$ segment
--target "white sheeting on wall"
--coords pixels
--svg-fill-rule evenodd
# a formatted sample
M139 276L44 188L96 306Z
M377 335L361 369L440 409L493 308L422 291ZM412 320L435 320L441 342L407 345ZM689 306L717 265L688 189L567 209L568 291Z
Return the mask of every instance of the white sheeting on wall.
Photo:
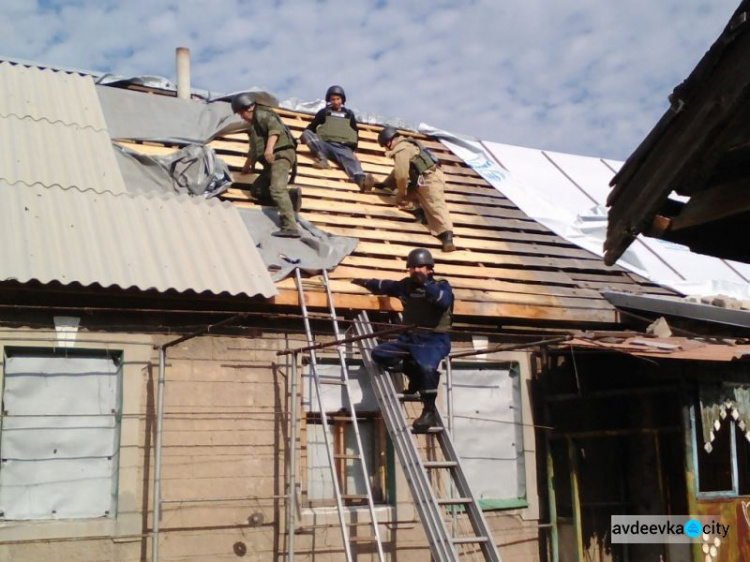
M367 373L364 368L357 365L350 365L348 373L350 381L349 390L356 412L376 412L380 411ZM325 411L329 413L338 411L347 405L344 399L344 391L341 386L323 384L321 390ZM303 405L306 412L320 412L310 366L306 366L303 375L304 394L303 399ZM341 374L341 366L336 362L335 364L318 364L317 369L318 376L323 380L328 379L340 380Z
M557 153L490 142L470 140L422 124L419 131L438 137L451 151L462 159L525 213L568 241L602 257L607 225L606 199L610 191L609 182L623 163L596 158ZM681 293L698 296L724 294L742 300L750 299L750 265L693 253L686 247L656 239L639 236L618 261L619 265L656 283L672 288Z
M115 471L117 465L118 435L119 368L111 357L24 356L7 356L5 362L3 403L5 411L0 439L0 507L6 520L94 518L113 515Z
M504 500L525 498L526 491L522 421L520 378L515 372L506 367L495 366L463 368L453 364L453 387L454 444L475 497L479 500Z

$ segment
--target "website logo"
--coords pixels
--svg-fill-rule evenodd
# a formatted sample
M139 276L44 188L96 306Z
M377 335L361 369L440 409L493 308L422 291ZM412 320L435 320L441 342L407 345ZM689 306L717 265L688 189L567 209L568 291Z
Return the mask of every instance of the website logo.
M611 520L611 540L612 544L659 543L686 543L702 541L725 540L730 532L730 525L722 523L717 517L683 515L685 516L632 516L612 515Z

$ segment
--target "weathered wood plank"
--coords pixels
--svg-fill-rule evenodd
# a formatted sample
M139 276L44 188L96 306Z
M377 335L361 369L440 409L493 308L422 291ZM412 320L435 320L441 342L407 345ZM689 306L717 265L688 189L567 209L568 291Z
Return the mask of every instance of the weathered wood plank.
M510 303L491 303L467 301L458 301L454 309L455 315L466 316L493 317L500 323L507 319L563 321L590 323L615 323L618 318L617 310L599 310L544 306ZM355 309L393 311L401 311L402 307L397 299L367 295L355 295L336 293L334 297L334 304L338 310ZM270 301L278 305L299 306L297 291L284 289ZM312 308L327 308L326 293L307 291L306 296L306 304Z

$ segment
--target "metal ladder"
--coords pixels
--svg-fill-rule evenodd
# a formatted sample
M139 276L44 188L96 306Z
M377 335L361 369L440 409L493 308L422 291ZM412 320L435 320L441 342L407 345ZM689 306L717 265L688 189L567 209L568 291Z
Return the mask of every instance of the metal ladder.
M415 505L425 530L433 559L437 562L456 562L462 554L479 554L485 561L502 562L479 505L473 496L454 447L441 417L437 411L438 425L428 431L427 438L437 440L443 458L439 460L423 461L400 402L402 396L396 389L392 377L372 360L371 353L377 344L367 314L364 310L355 319L353 329L356 336L363 337L358 342L364 364L371 377L374 393L379 404L396 452L410 488ZM434 476L440 471L447 475L458 496L452 497L438 497ZM466 534L454 537L449 531L445 517L459 513L470 525L462 525ZM474 553L467 553L465 549L473 547Z
M345 554L347 562L353 561L351 543L355 537L350 536L343 505L343 498L336 471L336 460L353 460L360 468L360 472L365 488L365 495L359 499L366 499L370 517L370 526L372 530L371 541L375 544L379 562L386 562L376 516L371 486L363 450L356 411L351 396L349 382L349 374L343 344L337 344L336 348L341 369L339 378L319 376L315 349L310 349L310 367L317 397L326 450L329 464ZM341 388L344 400L344 405L348 412L355 438L356 450L354 455L336 455L333 449L329 432L328 417L323 403L322 388L326 384L332 384ZM307 342L310 347L315 345L306 304L300 271L297 267L295 271L295 279L306 332ZM336 340L341 341L341 337L327 272L322 270L323 285L326 290L329 312ZM360 541L364 537L356 537Z

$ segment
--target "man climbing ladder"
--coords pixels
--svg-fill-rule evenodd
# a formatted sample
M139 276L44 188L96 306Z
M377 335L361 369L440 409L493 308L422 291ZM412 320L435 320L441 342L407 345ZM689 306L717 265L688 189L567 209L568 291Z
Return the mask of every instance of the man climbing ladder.
M428 249L418 248L408 253L407 264L409 276L398 281L373 279L353 279L352 283L362 286L374 293L398 297L404 305L403 319L404 325L413 325L417 327L400 335L397 340L380 344L372 352L372 357L375 362L389 370L394 370L400 366L410 382L406 394L419 393L423 406L422 414L412 424L416 432L424 433L436 424L435 405L440 374L438 368L440 362L449 354L451 346L448 331L452 325L453 293L448 280L434 278L434 260Z

